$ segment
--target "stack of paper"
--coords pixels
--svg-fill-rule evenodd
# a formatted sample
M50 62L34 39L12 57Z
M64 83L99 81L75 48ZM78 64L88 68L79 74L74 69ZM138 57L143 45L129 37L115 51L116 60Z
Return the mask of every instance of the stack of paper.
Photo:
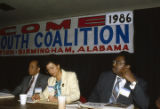
M16 97L12 94L8 93L4 93L0 92L0 98L13 98Z

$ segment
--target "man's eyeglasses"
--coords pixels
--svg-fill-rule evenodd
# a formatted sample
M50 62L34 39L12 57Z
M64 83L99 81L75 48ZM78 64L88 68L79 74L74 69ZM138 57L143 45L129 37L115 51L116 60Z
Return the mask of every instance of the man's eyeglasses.
M113 63L120 65L124 65L123 64L125 65L125 62L122 62L114 60Z

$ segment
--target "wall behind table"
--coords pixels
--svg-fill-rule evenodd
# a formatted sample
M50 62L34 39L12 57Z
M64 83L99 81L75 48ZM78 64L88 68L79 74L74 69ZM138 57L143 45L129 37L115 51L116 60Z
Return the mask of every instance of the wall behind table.
M160 80L159 82L160 76L160 69L159 71L160 65L160 24L160 18L159 14L160 12L160 8L153 8L155 9L151 9L137 10L136 9L134 18L135 17L134 21L135 31L135 60L132 62L135 64L137 72L142 77L148 82L149 93L150 97L150 102L152 106L152 109L154 109L155 104L155 100L159 97L158 96L160 97Z
M59 56L55 55L49 56L38 56L20 57L0 57L1 74L0 79L0 89L5 88L9 88L7 89L13 90L16 85L21 81L25 75L28 75L28 63L33 59L38 59L40 62L42 68L41 71L42 73L46 74L44 63L48 60L50 59L55 60L60 64L63 69L70 71L75 71L77 74L82 92L84 92L83 96L88 96L88 95L94 86L97 81L99 74L104 71L109 70L111 69L112 65L112 59L113 55L109 55L105 54L103 55L63 55ZM4 82L1 81L6 81Z
M50 58L58 60L59 62L65 70L69 70L74 71L76 72L79 80L80 85L81 93L83 96L88 97L91 91L96 83L99 76L101 72L112 69L112 60L115 55L116 54L100 54L94 55L89 54L87 55L64 55L58 56L54 55L50 56L31 56L25 57L27 56L19 57L0 57L0 89L6 88L12 90L20 83L25 75L27 75L28 71L28 64L30 60L35 59L39 59L42 65L44 64L45 60L50 59ZM134 42L135 52L130 59L130 61L132 68L133 72L138 76L142 78L147 81L148 85L148 93L150 97L152 108L154 105L155 100L159 95L160 97L160 84L159 86L160 72L159 70L160 66L160 47L159 43L160 39L160 18L159 14L160 12L160 8L152 8L154 9L135 10L134 13L134 27L135 31L134 38ZM44 71L43 69L43 73L45 73Z

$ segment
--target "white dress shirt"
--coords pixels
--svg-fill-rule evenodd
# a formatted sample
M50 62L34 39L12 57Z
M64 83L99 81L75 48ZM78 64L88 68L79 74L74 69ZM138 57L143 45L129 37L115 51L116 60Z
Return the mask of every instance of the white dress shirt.
M116 76L116 77L113 88L114 88L117 81L117 79L118 77L122 80L119 82L119 88L118 97L119 95L120 89L123 88L126 83L126 79L119 77L119 76ZM113 89L112 90L113 92Z
M126 83L126 79L123 78L117 75L115 80L114 85L115 87L115 85L117 81L118 76L121 80L121 82L119 82L119 90L118 95L119 97L120 91L123 87L124 89L124 87ZM132 82L134 83L131 83L129 87L130 87L133 91L136 85L136 82ZM112 90L113 92L113 89ZM114 87L113 87L113 88L114 88Z
M35 76L34 74L34 80L28 92L27 93L27 97L32 97L35 86L37 79L37 78L39 74L38 72ZM31 83L31 81L33 77L33 75L30 81Z

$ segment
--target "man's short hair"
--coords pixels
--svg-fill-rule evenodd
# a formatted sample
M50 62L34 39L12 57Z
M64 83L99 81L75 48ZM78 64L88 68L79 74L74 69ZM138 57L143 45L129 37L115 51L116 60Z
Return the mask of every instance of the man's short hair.
M31 60L30 63L34 61L37 62L37 67L41 68L39 67L41 66L39 61L35 59L33 60Z
M123 56L125 60L126 64L129 64L130 60L130 53L125 51L121 51L123 52L118 53L116 57L115 58L119 56Z

